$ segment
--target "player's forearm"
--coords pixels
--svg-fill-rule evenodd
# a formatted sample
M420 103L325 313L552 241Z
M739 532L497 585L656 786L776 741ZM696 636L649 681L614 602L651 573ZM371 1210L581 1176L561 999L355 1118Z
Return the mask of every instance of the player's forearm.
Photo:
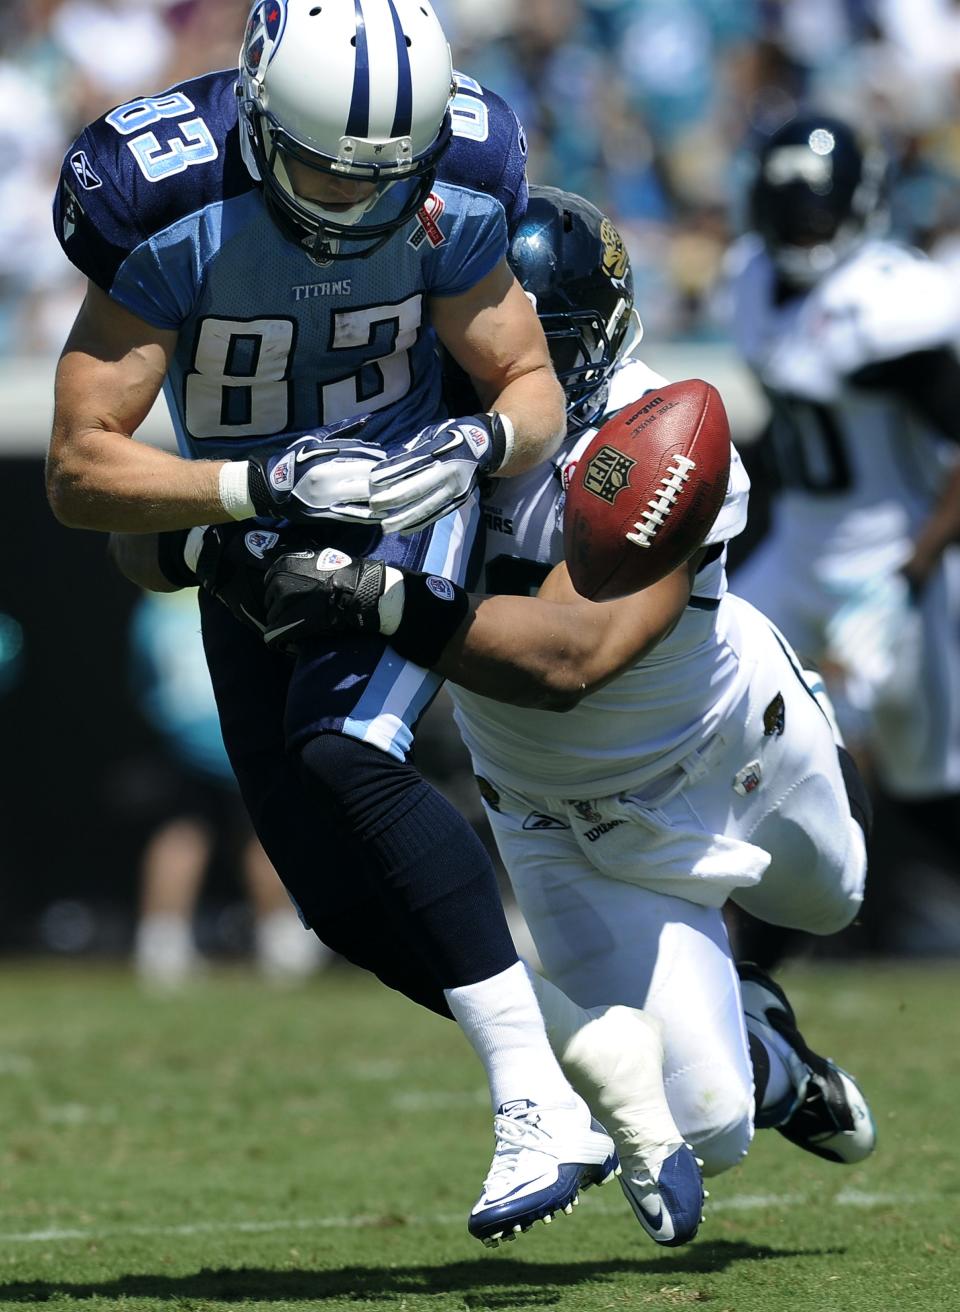
M156 592L172 592L188 586L195 586L198 580L186 561L187 534L184 530L171 533L110 533L108 541L108 556L121 574L137 587ZM197 534L202 533L203 529L197 528Z
M554 567L535 598L506 596L470 597L470 614L447 644L435 667L450 680L469 690L502 702L557 711L568 710L651 653L674 629L686 607L700 553L694 558L646 590L614 602L594 603L583 598L574 590L565 565Z
M915 539L913 555L904 568L904 572L909 581L920 589L937 565L944 551L949 545L960 541L960 465L953 472L934 510L921 527Z
M490 404L490 408L508 417L513 425L514 439L512 450L498 472L498 476L511 476L520 474L549 458L557 448L566 431L565 397L551 368L539 368L525 374L508 384Z
M47 465L47 494L55 517L69 527L111 532L154 532L228 520L221 498L219 472L224 462L190 461L130 439L120 433L98 430L69 434L55 430Z
M589 626L578 623L575 609L526 597L496 596L485 597L471 596L468 619L446 647L436 667L449 680L477 694L514 705L552 710L570 709L587 693L590 674Z
M613 604L597 604L585 601L567 603L504 595L472 598L468 618L444 649L436 668L449 680L473 692L505 703L554 711L567 711L651 651L664 634L659 619L652 616L646 622L640 617L628 627L614 619Z

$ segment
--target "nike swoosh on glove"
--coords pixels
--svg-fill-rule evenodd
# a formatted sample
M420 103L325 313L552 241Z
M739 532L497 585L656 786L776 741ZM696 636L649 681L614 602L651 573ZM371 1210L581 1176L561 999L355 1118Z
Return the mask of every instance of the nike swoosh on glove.
M479 477L496 471L504 461L512 436L512 425L496 412L453 419L426 427L399 453L383 460L370 475L370 508L385 532L415 533L466 502L472 494Z
M284 517L296 522L308 522L317 518L367 523L376 518L369 504L370 474L384 456L381 448L354 440L347 436L357 433L367 423L369 415L323 428L316 433L297 438L281 453L249 462L248 479L249 494L257 514L276 518Z
M195 576L201 587L229 609L236 618L262 635L267 627L265 592L265 577L272 562L283 554L301 549L309 550L313 545L307 528L285 527L283 534L247 523L211 525L191 532L201 535L194 565Z
M268 646L285 645L319 635L337 635L345 633L380 633L386 631L381 606L388 581L388 567L381 560L353 559L337 548L327 548L286 552L273 560L266 575L264 597L266 620L264 639ZM399 571L389 570L389 575L398 576ZM402 607L402 590L398 600Z

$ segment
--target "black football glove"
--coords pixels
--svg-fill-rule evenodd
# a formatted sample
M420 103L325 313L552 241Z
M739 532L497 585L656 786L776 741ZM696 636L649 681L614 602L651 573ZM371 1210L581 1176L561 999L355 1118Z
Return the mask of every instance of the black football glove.
M403 571L378 560L354 559L334 548L287 551L274 559L266 572L266 623L263 640L269 645L299 646L311 638L361 633L387 637L398 654L428 669L434 664L468 612L468 593L443 577Z
M270 646L282 641L300 643L311 637L349 633L385 633L391 626L379 610L387 582L387 566L380 560L353 559L335 548L294 551L288 546L272 561L266 573L264 598L266 625L263 639Z
M240 523L212 525L204 530L202 543L195 567L196 577L202 587L230 610L236 618L262 635L266 628L265 575L273 560L296 547L300 541L305 545L310 541L302 530L285 528L283 537L277 532Z

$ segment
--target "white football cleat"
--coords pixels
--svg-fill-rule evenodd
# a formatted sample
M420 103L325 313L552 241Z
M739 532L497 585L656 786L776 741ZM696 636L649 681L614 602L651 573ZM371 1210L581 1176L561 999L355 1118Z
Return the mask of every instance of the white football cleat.
M665 1095L662 1076L663 1054L659 1023L639 1009L615 1005L599 1012L568 1041L560 1055L561 1067L575 1089L584 1097L614 1139L621 1164L620 1183L641 1226L656 1243L673 1247L687 1243L696 1235L702 1216L704 1191L698 1160L676 1126Z
M607 1182L620 1169L612 1139L591 1119L590 1112L582 1102L566 1107L543 1106L524 1099L502 1105L495 1117L496 1150L480 1197L468 1219L469 1232L489 1247L495 1247L503 1240L512 1240L539 1220L550 1222L557 1211L569 1213L578 1202L580 1189Z

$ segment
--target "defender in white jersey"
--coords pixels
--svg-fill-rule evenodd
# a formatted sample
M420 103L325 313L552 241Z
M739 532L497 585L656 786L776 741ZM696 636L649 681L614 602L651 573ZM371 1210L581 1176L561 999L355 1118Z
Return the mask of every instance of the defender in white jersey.
M830 725L788 645L764 617L725 588L725 543L744 526L749 483L734 452L729 491L717 521L693 561L645 592L614 603L594 604L575 594L561 559L564 481L602 418L664 381L638 361L618 358L635 335L625 331L634 314L624 248L610 222L580 198L548 188L533 188L528 214L511 246L511 263L538 308L568 400L570 432L557 458L509 484L499 480L486 492L486 595L465 595L429 577L379 570L357 561L337 569L317 552L279 558L267 574L268 620L277 633L371 628L449 677L460 729L473 757L492 828L549 979L578 1006L540 992L551 1038L573 1082L622 1096L636 1074L628 1046L616 1071L595 1060L589 1043L589 1012L615 1003L642 1009L662 1025L665 1085L672 1114L712 1175L734 1165L746 1151L755 1125L775 1125L795 1143L832 1161L858 1161L873 1149L874 1131L868 1107L852 1078L812 1052L799 1035L792 1009L778 986L754 967L733 963L720 910L727 897L766 920L825 935L848 925L862 901L866 845L844 784L858 793L852 762L841 762Z
M933 804L936 814L924 815L956 838L956 795L960 787L960 561L960 482L954 445L960 438L959 302L949 275L925 255L880 236L882 161L841 122L814 114L793 120L772 137L760 154L752 195L753 229L731 252L731 323L738 347L771 399L772 417L766 440L775 486L770 533L734 576L735 590L766 611L806 661L830 670L840 723L849 737L865 738L887 791L909 803Z

